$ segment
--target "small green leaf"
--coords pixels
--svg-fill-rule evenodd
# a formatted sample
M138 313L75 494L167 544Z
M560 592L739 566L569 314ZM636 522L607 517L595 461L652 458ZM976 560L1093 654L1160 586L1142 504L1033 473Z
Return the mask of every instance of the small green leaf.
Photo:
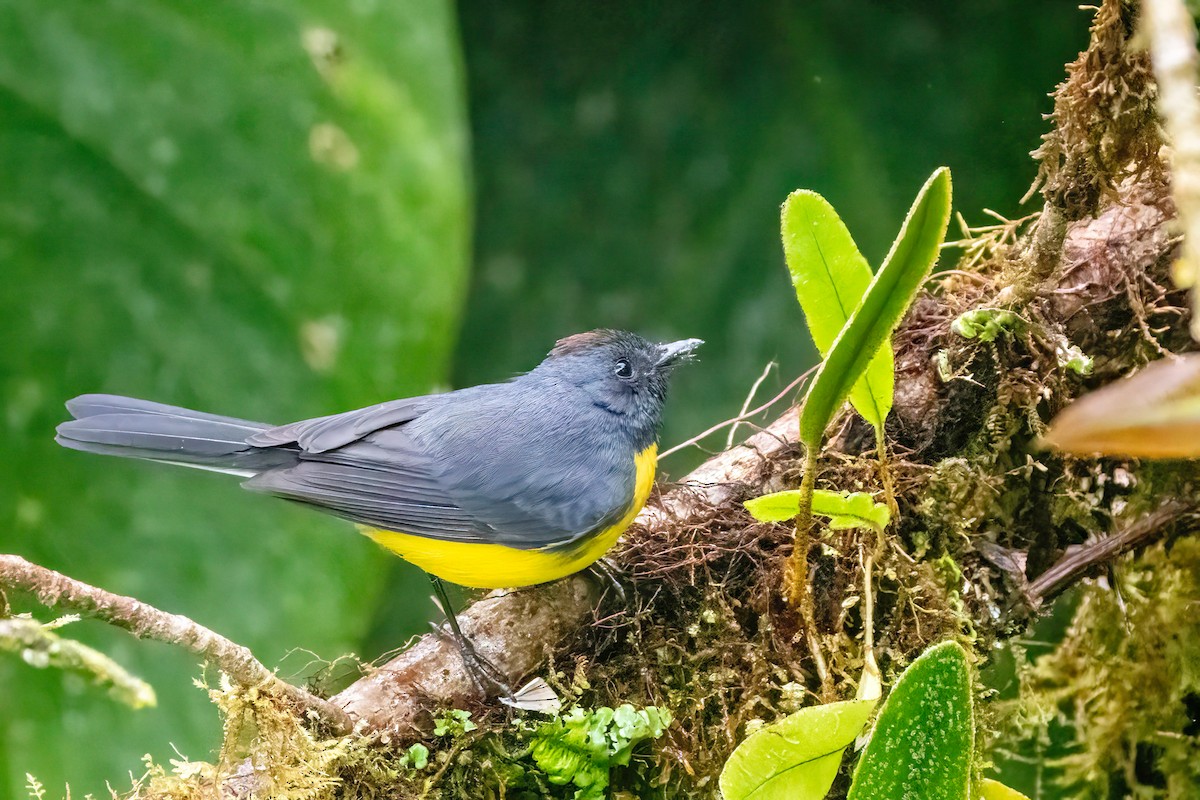
M477 724L471 721L471 712L459 709L449 709L445 714L435 719L434 736L461 736L478 728Z
M801 413L800 438L809 448L819 448L826 426L853 386L866 371L876 352L887 342L935 263L949 220L951 201L951 183L949 170L943 167L936 170L919 192L889 253L867 290L861 302L833 344L809 390Z
M781 229L786 262L814 344L824 357L860 302L872 278L872 272L854 242L847 228L828 201L814 192L802 190L790 194L782 208ZM880 348L850 392L850 400L855 409L873 426L880 428L892 406L894 391L894 357L890 348Z
M967 339L977 338L984 342L992 342L1002 334L1010 334L1019 330L1025 321L1018 315L1008 310L991 308L980 308L964 312L951 323L951 331Z
M609 774L612 767L628 764L633 748L643 740L659 738L672 721L670 711L652 706L637 709L627 703L616 708L602 707L587 710L576 707L537 728L531 748L532 757L549 782L556 785L572 784L576 787L575 800L600 800L608 795Z
M420 770L424 769L428 764L429 751L427 747L419 742L410 746L399 759L400 766Z
M1079 347L1064 340L1058 343L1056 347L1056 356L1060 367L1083 377L1090 376L1094 370L1094 359L1082 351Z
M870 740L855 770L847 800L967 800L970 783L974 736L972 697L966 654L956 642L944 642L928 649L904 671L882 707Z
M885 503L876 503L869 493L842 493L823 490L815 490L812 499L812 514L830 517L829 527L833 529L864 528L881 531L889 524L891 515ZM799 510L800 490L787 490L758 497L745 502L745 507L758 521L769 522L784 521L796 516Z
M803 493L799 490L786 490L757 497L745 502L744 506L755 519L762 522L780 522L788 520L798 515L800 498Z
M983 779L979 784L977 788L977 795L980 800L1030 800L1027 796L997 781L989 779Z
M1096 454L1152 458L1200 458L1200 354L1189 354L1153 363L1131 377L1110 384L1075 401L1054 419L1044 437L1044 442L1059 450L1086 456Z
M853 700L806 708L758 731L747 738L737 747L724 766L719 781L723 800L819 800L827 794L840 765L842 753L863 730L876 704L875 700Z

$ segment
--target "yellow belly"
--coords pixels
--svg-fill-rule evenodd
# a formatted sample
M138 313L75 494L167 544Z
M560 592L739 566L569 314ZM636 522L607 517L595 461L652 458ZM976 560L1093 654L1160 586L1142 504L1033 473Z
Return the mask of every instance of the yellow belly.
M619 521L566 549L556 551L516 549L502 545L454 542L366 527L361 528L362 532L389 550L435 576L460 585L477 588L512 588L549 582L577 572L591 564L611 548L641 510L649 496L656 468L657 446L653 444L635 456L636 477L634 498L628 511Z

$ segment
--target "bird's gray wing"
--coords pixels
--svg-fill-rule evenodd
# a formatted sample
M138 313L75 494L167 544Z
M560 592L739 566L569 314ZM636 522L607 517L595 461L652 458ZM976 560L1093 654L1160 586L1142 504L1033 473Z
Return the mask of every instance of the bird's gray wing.
M373 440L380 437L378 433L335 450L316 452L301 451L297 463L263 472L243 482L245 488L311 506L350 520L379 528L446 540L471 542L490 541L488 530L450 498L438 479L427 455L401 430L388 430L384 446Z
M247 443L259 447L281 446L295 444L304 451L311 453L322 453L343 447L381 429L411 421L443 400L446 395L427 395L390 401L339 414L300 421L262 431L247 438Z
M511 410L502 415L477 402L464 403L461 416L443 416L433 439L412 430L414 422L387 427L334 450L301 451L298 464L265 471L243 483L244 487L323 509L330 513L374 527L443 540L476 543L499 543L526 550L560 546L615 520L627 509L632 495L632 464L596 451L590 438L567 426L542 425L536 437L522 425L521 412Z

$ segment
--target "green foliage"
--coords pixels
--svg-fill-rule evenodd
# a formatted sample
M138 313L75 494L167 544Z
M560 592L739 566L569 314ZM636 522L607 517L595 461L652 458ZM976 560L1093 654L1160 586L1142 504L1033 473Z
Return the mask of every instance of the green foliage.
M945 642L928 649L908 666L888 695L854 773L847 800L967 800L973 771L974 725L970 674L965 651L956 642ZM749 736L732 754L722 773L720 782L723 800L780 800L824 797L836 775L844 748L850 745L865 726L876 700L857 700L807 708ZM1002 787L990 787L1000 799Z
M720 790L724 800L819 800L826 795L837 773L844 751L863 730L876 704L876 700L853 700L805 708L752 734L741 743L726 762L720 777Z
M450 709L444 715L434 718L435 727L433 732L435 736L443 736L458 737L477 729L478 725L471 720L471 712L458 709Z
M1014 312L1002 309L983 308L970 310L957 317L951 324L951 331L967 339L978 339L984 342L992 342L1002 334L1011 334L1019 330L1025 321Z
M633 749L639 742L660 737L671 722L670 711L651 706L636 710L630 703L615 708L601 707L587 710L576 707L559 717L538 727L532 746L532 755L538 767L547 775L550 782L559 785L574 784L576 800L596 800L606 797L611 766L628 764Z
M1076 345L1063 341L1056 349L1059 366L1082 377L1090 376L1094 370L1094 358L1086 354Z
M825 490L815 490L812 495L812 514L830 517L829 525L831 529L863 528L881 531L890 523L891 515L886 504L875 502L870 494L863 492L836 492ZM745 502L745 507L757 520L765 522L778 522L793 518L798 514L802 492L798 490L786 490L751 499Z
M429 755L429 751L427 747L420 743L415 743L409 747L399 759L400 766L407 767L417 770L422 770L428 765Z
M872 278L872 273L845 225L828 201L815 192L802 190L790 194L782 208L781 231L786 262L812 338L822 357L826 356L830 348L860 302ZM881 347L871 359L864 372L850 391L850 401L857 411L877 429L881 429L892 406L894 393L894 357L890 347Z
M956 642L944 642L928 649L906 668L884 702L869 741L855 769L847 800L967 800L970 785L974 738L974 723L970 676L965 651Z
M807 394L800 420L800 437L808 448L819 448L826 426L834 413L866 370L880 347L886 342L920 289L937 259L949 220L951 201L950 170L940 167L927 181L918 194L891 249L855 311L833 344Z
M191 617L249 647L271 667L292 648L307 648L328 659L357 648L377 603L388 558L342 523L242 492L225 477L79 455L56 446L51 438L65 399L84 391L117 392L279 423L444 386L467 278L469 222L465 110L453 5L443 0L337 5L310 0L248 4L0 1L0 253L6 285L0 299L0 398L6 414L0 497L6 548L83 579ZM157 686L160 708L134 715L93 692L79 692L79 678L0 662L0 796L17 796L26 769L53 787L67 779L80 796L123 774L148 750L166 760L172 743L186 751L207 752L218 737L212 711L190 687L196 659L185 653L135 642L123 633L82 625L79 635Z

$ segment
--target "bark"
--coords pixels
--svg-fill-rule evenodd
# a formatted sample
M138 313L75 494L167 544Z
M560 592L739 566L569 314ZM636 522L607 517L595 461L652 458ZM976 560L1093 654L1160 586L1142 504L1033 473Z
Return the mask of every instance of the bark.
M349 732L351 719L337 707L303 689L284 682L254 658L249 650L182 616L164 612L134 598L107 592L32 563L16 555L0 555L0 586L32 593L42 605L64 608L103 620L140 638L156 640L181 646L222 670L235 682L246 687L260 687L265 691L279 695L302 715L313 712L338 731Z

